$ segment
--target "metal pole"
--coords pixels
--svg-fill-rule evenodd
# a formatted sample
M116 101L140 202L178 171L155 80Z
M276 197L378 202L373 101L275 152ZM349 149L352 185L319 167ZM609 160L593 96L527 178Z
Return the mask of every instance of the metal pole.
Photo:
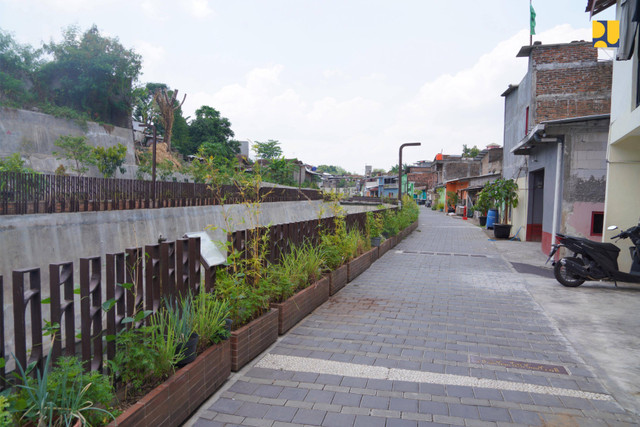
M156 129L155 125L152 125L153 129L153 142L152 165L152 182L153 200L153 204L155 208L156 206L156 145L157 147L156 140Z
M402 179L401 181L402 175L402 151L404 147L409 146L419 146L422 144L419 142L414 142L412 143L406 143L401 145L399 149L399 153L398 174L398 199L399 205L401 208L402 198Z
M559 140L557 148L557 157L555 181L554 200L553 211L551 245L555 243L556 239L558 216L558 209L561 205L560 198L560 189L562 169L563 144L563 140Z

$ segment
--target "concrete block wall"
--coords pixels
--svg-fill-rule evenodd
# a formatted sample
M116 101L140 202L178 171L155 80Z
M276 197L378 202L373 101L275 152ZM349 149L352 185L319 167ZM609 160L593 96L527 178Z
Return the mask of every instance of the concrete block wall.
M85 135L89 144L93 146L112 147L120 143L128 148L125 162L126 174L117 173L116 178L133 178L137 169L133 141L133 134L131 129L99 124L92 122L87 122L85 127L74 121L32 111L11 109L2 107L0 111L0 157L5 157L15 153L20 153L25 161L27 166L37 171L45 173L54 173L57 167L62 164L68 169L71 163L64 160L57 160L53 152L57 150L54 143L60 136L69 135L77 136ZM102 176L95 167L91 167L88 176Z

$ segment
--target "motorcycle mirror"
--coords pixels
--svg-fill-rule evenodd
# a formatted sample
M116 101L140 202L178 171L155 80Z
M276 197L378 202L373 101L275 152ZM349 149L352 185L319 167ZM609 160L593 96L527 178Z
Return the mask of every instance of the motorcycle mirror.
M608 226L607 229L608 230L614 230L618 228L616 225L610 225L612 226Z

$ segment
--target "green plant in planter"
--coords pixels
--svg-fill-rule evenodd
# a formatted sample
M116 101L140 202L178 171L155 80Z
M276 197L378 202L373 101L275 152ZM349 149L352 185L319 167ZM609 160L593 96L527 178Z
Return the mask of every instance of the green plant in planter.
M511 209L518 206L518 195L517 193L518 187L513 179L503 179L501 178L492 183L488 184L483 191L487 191L490 198L494 200L494 205L501 208L501 224L507 224L509 213Z
M455 208L457 205L459 197L458 196L457 192L451 191L447 191L446 193L447 205L450 207Z
M251 285L246 282L244 272L240 270L235 271L221 268L217 270L216 279L216 285L214 294L217 299L229 301L229 313L228 318L232 320L233 328L235 329L247 323L251 320L261 315L267 311L269 307L270 283L265 277L261 277L256 285ZM266 271L262 276L266 276Z
M444 204L443 202L439 202L437 205L437 209L440 211L443 211L444 209Z
M486 216L489 209L492 209L494 206L493 201L490 195L489 196L489 191L485 191L485 188L478 194L478 198L474 207L475 210L480 212L482 216Z
M383 221L382 214L377 212L373 212L369 211L371 212L367 212L367 223L366 221L367 226L368 236L372 239L381 237L382 233L383 225Z
M127 329L120 332L115 339L117 350L113 360L108 361L113 383L115 384L119 379L124 387L124 399L126 400L129 395L138 393L146 384L152 381L153 376L159 373L156 367L158 355L154 338L154 330L158 327L144 326L143 327Z
M229 303L225 300L217 300L213 294L209 293L201 286L199 293L195 297L193 303L193 329L200 336L199 347L204 349L210 345L215 344L229 337L229 332L226 326L226 320L229 316L230 312L230 308Z
M283 256L280 263L272 266L268 280L272 283L272 297L274 301L280 302L285 300L314 282L321 278L325 263L321 247L306 243L302 245L294 246L289 253Z
M383 234L386 238L397 235L399 228L397 214L393 210L388 210L384 212L383 219Z
M97 372L85 373L81 362L76 357L61 358L55 367L51 368L51 350L46 359L42 370L37 368L35 378L29 375L32 365L25 370L16 358L17 376L20 382L15 393L11 397L15 414L19 425L25 423L40 426L61 426L103 424L115 419L113 413L108 410L114 398L108 378ZM97 408L96 404L104 406Z
M187 342L192 336L194 328L193 323L191 300L189 296L173 302L165 299L165 304L160 310L150 317L150 329L152 345L157 355L157 359L154 368L155 374L159 376L163 377L171 373L180 360L185 357L185 351L184 347Z

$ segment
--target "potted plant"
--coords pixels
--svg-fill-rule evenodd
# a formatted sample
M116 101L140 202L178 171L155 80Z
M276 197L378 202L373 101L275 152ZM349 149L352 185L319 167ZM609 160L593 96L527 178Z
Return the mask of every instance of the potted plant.
M446 196L447 204L449 213L455 213L455 209L458 202L458 195L456 192L452 191L447 191Z
M487 211L493 207L493 202L490 196L488 191L484 191L484 188L479 194L474 209L480 213L479 219L480 225L484 227L486 225L487 217Z
M165 308L156 314L160 329L165 335L168 341L170 339L175 341L176 366L181 367L190 363L196 358L199 336L194 330L194 309L191 294L172 303L168 300L165 300Z
M494 234L496 238L508 238L511 230L511 224L508 224L508 218L511 209L518 206L518 195L517 193L518 187L513 179L503 179L501 178L490 184L488 187L489 194L494 201L496 206L502 209L499 216L500 223L494 224Z
M376 247L380 246L383 228L383 220L381 214L376 213L372 212L367 212L367 222L370 240L371 240L371 246Z

